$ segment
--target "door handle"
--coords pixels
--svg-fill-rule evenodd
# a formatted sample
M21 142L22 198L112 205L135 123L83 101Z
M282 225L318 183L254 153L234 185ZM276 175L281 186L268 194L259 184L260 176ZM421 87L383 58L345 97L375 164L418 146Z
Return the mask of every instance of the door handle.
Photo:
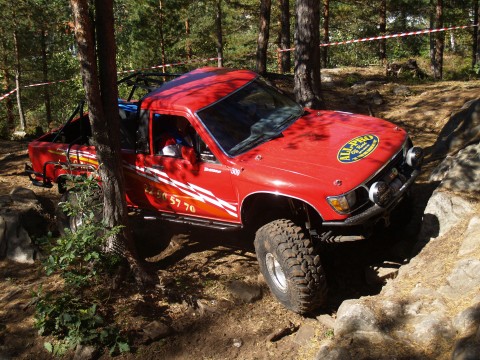
M153 165L151 166L153 169L160 170L164 170L164 166L162 165Z

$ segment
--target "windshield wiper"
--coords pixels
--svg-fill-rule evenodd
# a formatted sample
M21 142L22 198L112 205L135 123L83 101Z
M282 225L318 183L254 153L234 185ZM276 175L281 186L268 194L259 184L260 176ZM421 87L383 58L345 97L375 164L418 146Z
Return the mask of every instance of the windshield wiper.
M256 136L249 141L250 137L244 140L232 148L229 152L232 156L238 155L254 147L271 140L283 136L281 132L269 132Z

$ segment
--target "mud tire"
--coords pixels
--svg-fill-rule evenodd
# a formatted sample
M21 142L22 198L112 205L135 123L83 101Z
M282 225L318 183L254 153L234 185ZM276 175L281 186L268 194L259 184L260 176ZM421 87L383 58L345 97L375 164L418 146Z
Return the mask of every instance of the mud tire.
M266 224L257 231L254 243L260 269L271 291L281 304L296 313L305 314L319 307L325 303L327 295L327 286L326 279L319 255L315 253L312 241L305 237L302 229L289 220L281 219Z
M72 190L68 190L63 193L55 211L57 227L61 235L65 235L65 228L74 233L82 223L83 213L78 214L73 216L67 214L62 207L60 203L69 202L75 205L78 201L76 192ZM97 191L88 202L89 208L100 203L102 200L101 195L102 197L101 191ZM103 208L101 207L96 209L95 212L96 218L101 218L103 215Z

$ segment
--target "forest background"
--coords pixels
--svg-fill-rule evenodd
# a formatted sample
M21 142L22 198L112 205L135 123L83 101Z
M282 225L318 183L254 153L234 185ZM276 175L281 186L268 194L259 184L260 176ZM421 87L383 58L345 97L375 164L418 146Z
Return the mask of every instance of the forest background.
M293 52L279 54L276 49L293 47L295 26L295 2L286 0L206 0L193 2L184 0L117 0L114 5L119 78L128 75L129 70L148 69L155 66L180 63L184 64L165 68L159 67L157 71L180 73L205 65L255 69L260 72L293 73ZM68 1L56 0L0 0L0 11L3 15L0 26L0 97L12 91L11 95L0 100L0 137L10 137L15 130L26 131L27 135L46 131L63 123L80 100L84 98L74 37L72 13ZM323 0L321 4L319 27L321 43L340 41L431 28L470 25L467 29L336 46L322 47L322 68L379 65L414 58L424 68L429 70L434 59L435 41L440 37L444 43L444 70L440 77L446 80L468 79L479 76L479 45L478 27L470 26L478 23L478 0L347 0L343 1ZM261 67L261 46L266 49L265 68ZM31 88L27 85L49 83ZM442 13L438 14L440 4ZM438 78L432 70L431 75Z

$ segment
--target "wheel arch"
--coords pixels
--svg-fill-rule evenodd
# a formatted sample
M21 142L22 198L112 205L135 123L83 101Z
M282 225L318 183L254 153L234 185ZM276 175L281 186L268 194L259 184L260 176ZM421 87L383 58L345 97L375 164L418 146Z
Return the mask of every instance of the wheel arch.
M271 192L255 192L247 195L241 202L240 213L242 224L247 227L257 222L257 226L261 226L272 220L280 218L288 218L300 225L304 225L308 221L311 225L320 226L323 221L323 217L319 211L307 201L303 199L283 194ZM265 221L259 221L263 215Z

